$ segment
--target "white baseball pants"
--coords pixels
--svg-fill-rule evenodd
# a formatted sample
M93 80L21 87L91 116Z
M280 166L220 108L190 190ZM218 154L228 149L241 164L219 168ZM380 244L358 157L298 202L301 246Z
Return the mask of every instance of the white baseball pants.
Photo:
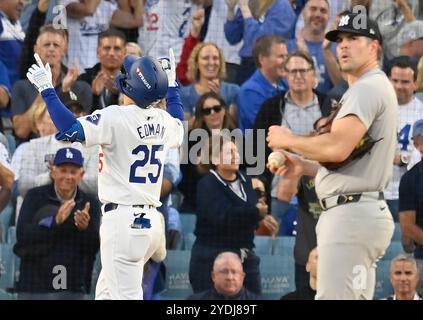
M96 288L96 300L143 300L143 295L142 282L144 265L157 249L163 232L163 227L160 220L159 213L153 206L150 210L147 205L141 208L124 205L120 205L116 209L104 213L104 205L102 208L102 222L100 228L100 249L102 268L98 280ZM151 228L139 229L134 229L130 226L139 213L145 213L144 218L150 219L151 224Z
M317 273L317 290L316 299L339 300L345 300L372 299L375 287L375 271L376 263L389 245L394 231L394 222L385 200L363 199L356 203L351 203L338 206L323 212L316 227L318 256Z

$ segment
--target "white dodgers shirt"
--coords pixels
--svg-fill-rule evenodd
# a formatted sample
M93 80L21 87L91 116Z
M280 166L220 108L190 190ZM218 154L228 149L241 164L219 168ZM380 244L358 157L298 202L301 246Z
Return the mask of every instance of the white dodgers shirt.
M98 189L100 201L104 203L110 202L127 205L153 205L157 207L161 205L160 198L160 193L166 153L169 148L181 146L183 140L184 130L181 122L163 110L154 108L143 109L135 105L123 106L113 105L101 110L97 110L91 115L78 119L84 129L86 146L100 145Z

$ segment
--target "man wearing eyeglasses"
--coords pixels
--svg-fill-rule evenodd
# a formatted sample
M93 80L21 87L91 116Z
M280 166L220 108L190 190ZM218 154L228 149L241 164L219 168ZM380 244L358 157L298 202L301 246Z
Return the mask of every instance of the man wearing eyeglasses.
M243 286L245 275L240 257L236 254L232 252L221 252L215 259L211 276L213 283L213 287L208 290L192 295L187 300L262 300L262 297L250 291Z
M337 43L337 54L341 70L347 74L349 89L343 96L340 102L341 106L328 132L315 136L306 137L297 135L285 126L270 126L267 140L270 148L274 150L288 149L303 156L296 156L286 151L287 161L276 173L286 177L305 176L315 176L315 188L323 210L316 227L317 240L319 256L317 272L317 290L316 299L343 299L347 300L372 299L375 287L375 264L389 245L394 229L394 223L382 192L388 183L391 175L396 144L397 110L397 102L394 88L385 74L379 69L378 60L382 39L377 24L362 14L346 13L341 18L337 28L327 33L326 38ZM349 157L369 135L376 142L359 157L355 158ZM335 168L331 165L345 163ZM275 172L275 168L268 168Z
M257 116L254 129L264 129L268 134L268 128L274 125L282 125L287 127L296 134L303 136L307 136L313 128L313 123L323 115L327 116L330 111L330 106L323 103L325 99L324 95L313 90L317 81L313 59L309 54L299 51L291 54L287 57L285 68L289 87L288 91L281 92L264 103ZM310 177L304 177L300 179L283 178L266 171L265 175L268 181L271 181L271 211L280 223L289 209L291 200L297 193L298 205L296 234L296 241L294 253L295 263L295 281L297 290L308 287L308 275L306 268L309 252L317 246L315 228L321 209L314 188L314 179ZM265 160L271 151L270 147L265 146Z

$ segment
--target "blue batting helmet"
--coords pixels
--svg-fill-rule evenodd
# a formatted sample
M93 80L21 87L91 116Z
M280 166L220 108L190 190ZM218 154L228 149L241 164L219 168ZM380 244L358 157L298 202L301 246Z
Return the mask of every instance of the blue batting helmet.
M124 64L125 74L120 74L115 77L115 85L118 90L133 100L140 108L148 108L152 103L165 97L168 89L168 78L160 63L156 59L147 56L141 58L131 55L124 58Z

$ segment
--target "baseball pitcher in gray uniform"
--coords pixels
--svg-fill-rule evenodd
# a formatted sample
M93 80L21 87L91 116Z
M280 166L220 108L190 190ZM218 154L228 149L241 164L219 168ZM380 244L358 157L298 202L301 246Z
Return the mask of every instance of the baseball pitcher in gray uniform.
M397 114L397 105L395 91L385 74L379 69L378 60L382 39L376 24L365 15L354 13L346 13L341 17L338 27L326 34L326 38L337 43L337 55L341 69L348 77L349 88L340 101L340 107L328 131L320 135L304 137L292 134L288 128L279 126L270 127L267 139L270 148L283 152L287 158L283 166L278 169L269 166L270 170L282 176L294 176L303 175L316 176L316 190L323 211L316 228L319 258L317 272L317 290L316 299L372 299L374 293L376 262L384 253L390 242L394 228L393 220L383 196L383 191L388 183L392 170L396 142ZM357 152L368 140L373 141L364 152ZM296 154L290 153L283 150L290 150Z

